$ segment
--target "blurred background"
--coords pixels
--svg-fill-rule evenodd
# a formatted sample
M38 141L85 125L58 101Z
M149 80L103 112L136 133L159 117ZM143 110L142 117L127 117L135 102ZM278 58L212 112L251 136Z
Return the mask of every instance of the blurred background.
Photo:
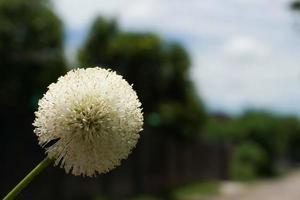
M0 0L0 97L2 137L0 141L0 196L4 196L13 186L45 156L43 150L38 146L32 124L38 101L46 91L48 85L72 68L101 66L115 70L133 84L142 103L145 116L145 124L141 139L129 159L123 161L121 166L109 173L93 178L83 178L65 174L61 168L50 167L38 177L17 199L132 200L222 200L231 199L244 200L275 199L295 200L300 199L300 125L299 121L300 113L300 1L286 0L227 0L184 1L152 0L119 0L115 1L93 0Z

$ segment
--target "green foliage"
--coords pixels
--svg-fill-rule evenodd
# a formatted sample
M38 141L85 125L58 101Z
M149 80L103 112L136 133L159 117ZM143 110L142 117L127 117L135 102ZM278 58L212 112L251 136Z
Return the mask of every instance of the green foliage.
M189 136L198 134L202 127L204 119L204 110L201 102L196 94L189 77L190 60L188 54L182 46L176 43L167 43L161 40L157 35L150 33L140 33L124 32L120 30L114 20L107 20L98 16L91 29L90 33L85 43L79 52L78 57L82 66L100 66L108 67L122 75L131 83L137 92L142 103L145 116L146 126L156 128L155 132L162 132L180 136Z
M210 139L215 140L228 141L235 142L241 140L244 136L243 127L242 125L237 119L228 117L229 116L210 116L206 125L205 130L205 136Z
M295 117L287 117L283 122L282 127L285 131L289 132L289 136L288 140L287 151L286 153L290 160L294 162L299 162L300 160L300 125L299 120Z
M243 115L240 119L240 123L243 124L244 131L246 138L258 143L274 158L281 155L285 152L290 132L285 128L283 123L284 117L275 116L271 114L262 112L248 112Z
M231 165L231 176L233 179L240 180L252 180L256 178L259 174L260 172L260 168L264 166L266 164L267 160L267 155L265 151L258 145L254 143L249 142L245 142L236 146L233 155L233 157Z
M211 181L207 181L205 182L200 182L184 186L175 190L171 195L171 199L178 200L201 199L200 198L204 196L208 196L215 195L219 193L219 184L216 182Z
M293 10L300 11L300 1L297 0L297 1L292 2L290 6L291 9Z
M112 38L114 38L119 31L117 26L116 21L112 20L112 21L105 20L105 19L101 17L97 17L99 18L96 18L92 26L89 34L90 34L83 48L79 51L78 56L79 59L82 64L86 64L91 66L100 65L102 66L106 64L107 60L107 54L106 56L107 48L107 47L110 42Z
M288 155L290 157L295 160L300 159L300 149L297 141L300 141L300 125L298 119L294 117L284 116L278 116L267 112L259 111L249 111L238 117L232 118L221 116L215 116L210 118L205 130L207 138L215 140L228 141L235 146L233 154L233 175L236 179L241 175L241 179L254 177L258 175L263 175L268 176L277 174L277 161ZM250 153L260 155L265 157L264 162L259 162L255 160L244 162L242 158Z
M62 23L54 13L48 0L0 0L0 97L1 117L0 115L2 137L1 142L1 151L0 155L3 161L6 165L0 168L0 170L6 172L1 175L0 179L7 183L1 186L1 191L9 191L10 187L22 177L43 154L37 147L36 139L32 133L32 123L34 119L34 111L37 107L37 101L47 89L48 85L57 80L58 76L65 72L65 65L63 49L63 40ZM51 184L58 181L58 176L53 176L47 184ZM55 194L49 194L48 198L55 199ZM18 167L22 162L22 168ZM13 167L9 170L7 166ZM13 173L6 173L9 171L13 171ZM37 190L43 188L38 186ZM42 196L46 194L41 193Z
M45 90L48 84L55 80L64 70L64 63L62 45L62 29L61 22L51 10L48 1L44 0L32 0L28 1L24 0L0 0L0 71L1 77L0 82L1 100L0 104L6 107L20 106L14 110L21 110L36 106L36 100ZM18 104L22 101L23 105Z

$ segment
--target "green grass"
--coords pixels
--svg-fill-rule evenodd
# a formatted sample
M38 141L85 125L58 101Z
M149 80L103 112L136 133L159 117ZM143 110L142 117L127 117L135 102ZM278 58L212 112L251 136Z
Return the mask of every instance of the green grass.
M171 197L175 200L186 200L193 199L196 197L200 197L213 195L218 194L219 190L219 186L218 182L210 181L206 181L208 182L199 182L184 186L179 188L172 192Z

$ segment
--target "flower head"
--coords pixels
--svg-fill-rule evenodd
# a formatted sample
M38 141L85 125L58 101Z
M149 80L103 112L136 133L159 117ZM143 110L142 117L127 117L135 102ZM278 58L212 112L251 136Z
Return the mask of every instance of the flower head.
M132 149L136 145L143 123L143 115L140 107L141 105L135 92L129 84L119 75L112 71L96 67L97 68L78 69L70 71L66 75L59 78L57 82L50 85L47 92L39 102L39 107L37 112L35 112L36 118L33 124L35 128L34 132L38 137L39 144L45 148L48 157L55 160L55 165L60 165L67 173L71 173L75 175L92 176L109 171L120 164L121 160L127 158Z

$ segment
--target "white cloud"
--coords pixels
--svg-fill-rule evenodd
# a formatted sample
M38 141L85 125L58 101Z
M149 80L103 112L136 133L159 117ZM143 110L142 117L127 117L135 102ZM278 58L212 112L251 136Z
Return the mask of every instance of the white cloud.
M234 37L228 41L224 44L224 48L223 50L224 54L232 59L242 61L250 62L257 59L264 58L268 56L270 52L270 49L261 41L259 41L253 38L245 36L236 36L238 37Z
M98 14L118 17L121 27L127 30L149 30L157 32L166 38L175 38L181 41L191 53L193 62L192 77L195 81L198 89L209 108L213 110L222 110L230 112L237 112L249 107L263 107L283 112L292 112L300 115L300 107L298 103L300 99L300 73L298 52L300 52L300 36L293 32L292 27L293 19L287 8L287 4L291 0L275 0L271 1L263 0L230 0L226 1L220 0L190 0L186 1L178 0L117 0L113 1L97 0L55 0L55 6L65 21L69 37L68 46L74 49L74 44L79 45L83 38L93 18Z
M295 113L300 115L300 107L297 102L300 102L300 69L297 61L297 57L289 56L275 51L271 51L269 46L254 39L241 40L238 36L236 39L231 39L225 43L228 47L221 47L214 53L210 52L204 55L200 54L196 56L198 60L193 64L200 67L194 67L192 73L193 79L198 82L198 88L204 96L205 101L212 110L221 110L234 113L239 112L248 107L269 109L284 113ZM261 53L261 49L264 49Z

